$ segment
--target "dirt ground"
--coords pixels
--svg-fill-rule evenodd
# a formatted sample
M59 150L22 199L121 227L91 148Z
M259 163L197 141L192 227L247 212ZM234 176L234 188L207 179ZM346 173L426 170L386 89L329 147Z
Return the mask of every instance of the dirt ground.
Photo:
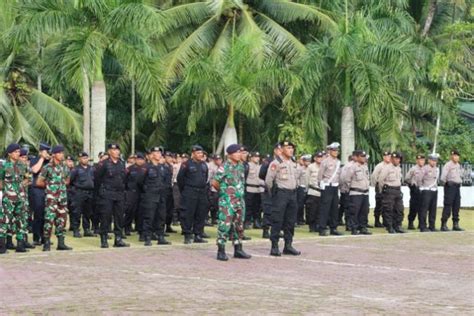
M474 231L438 233L380 234L370 236L315 237L296 238L294 246L303 252L300 257L284 256L279 258L269 257L269 241L257 239L247 242L243 248L254 256L251 260L230 259L227 263L215 260L216 248L212 241L205 245L182 245L100 249L44 253L37 251L26 254L9 254L0 258L0 314L119 314L155 314L159 313L200 314L287 314L472 314L474 310ZM232 254L232 247L228 244L228 255Z

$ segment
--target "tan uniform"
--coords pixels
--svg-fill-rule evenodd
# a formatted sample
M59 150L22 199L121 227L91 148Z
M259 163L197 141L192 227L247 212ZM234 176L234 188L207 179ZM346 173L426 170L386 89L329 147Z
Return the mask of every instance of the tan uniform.
M401 185L401 170L400 166L394 166L394 165L390 163L383 166L382 167L378 176L375 180L378 184L380 190L386 185L390 187L400 187Z
M297 168L297 186L300 187L306 188L307 186L306 181L307 167L302 165L298 165Z
M319 179L321 190L326 186L338 187L339 183L338 183L340 175L340 163L339 159L330 156L322 161L318 175L318 181Z
M461 165L450 160L450 161L445 164L442 170L441 181L444 183L450 183L461 184L462 182L462 178L461 176L462 172Z
M408 185L413 186L420 187L421 185L421 181L423 176L423 172L422 171L423 167L418 166L420 165L416 165L409 169L409 170L405 176L405 181Z
M319 187L318 172L319 174L320 165L314 162L309 165L307 169L306 176L306 183L308 190L308 195L310 195L320 197L321 195L320 189Z
M216 174L219 167L213 162L215 161L212 161L207 164L208 166L208 182L209 182L213 179ZM217 191L211 184L210 189L213 192L217 192Z
M249 162L249 172L246 181L246 192L253 193L260 193L262 192L261 187L261 181L263 181L259 178L260 166L260 165L253 162Z
M291 160L283 160L281 163L277 160L273 160L269 166L265 181L266 185L269 190L272 190L275 181L276 186L281 189L294 190L297 186L297 176L296 163Z
M350 183L347 183L347 179L348 173L350 169L355 163L355 162L351 160L341 168L341 170L339 178L339 189L341 193L349 193Z
M437 191L437 184L439 176L439 171L438 167L432 167L429 165L425 165L421 170L420 190L424 191L425 190Z
M385 165L389 165L391 163L386 163L383 161L376 165L372 173L371 178L371 185L375 187L377 186L377 180L380 173L382 169Z
M348 188L349 194L352 195L369 195L369 189L370 183L369 179L368 168L366 164L361 164L353 162L342 172L341 173L341 182L345 184Z

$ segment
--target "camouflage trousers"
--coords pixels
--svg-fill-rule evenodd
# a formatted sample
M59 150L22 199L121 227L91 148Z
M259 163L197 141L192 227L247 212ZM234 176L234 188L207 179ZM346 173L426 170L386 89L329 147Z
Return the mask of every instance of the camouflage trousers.
M47 195L45 205L45 211L44 238L51 238L52 230L53 226L55 226L55 235L59 237L64 235L65 231L65 227L67 222L67 215L68 211L67 206L67 201L59 198L54 199Z
M232 202L228 199L221 199L220 197L219 202L218 222L217 231L217 244L225 245L226 241L229 239L235 244L239 244L243 237L244 233L243 220L245 217L245 204L244 199L232 199Z
M16 235L16 240L23 240L24 236L27 232L27 227L25 219L24 205L24 201L18 195L14 194L5 194L2 200L2 208L0 212L0 237L12 236Z

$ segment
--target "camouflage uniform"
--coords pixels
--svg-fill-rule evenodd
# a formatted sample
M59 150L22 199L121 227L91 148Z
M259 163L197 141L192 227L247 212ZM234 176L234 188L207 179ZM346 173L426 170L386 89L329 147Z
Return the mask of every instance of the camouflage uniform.
M40 177L44 178L46 183L45 194L45 213L44 236L46 238L50 238L53 225L56 225L55 235L59 237L64 235L67 218L68 209L67 208L67 193L66 180L68 177L68 169L65 164L56 164L52 161L41 170Z
M24 192L25 188L22 182L25 179L26 169L25 165L21 162L6 161L0 171L0 178L3 182L3 196L2 203L3 209L0 213L0 238L4 237L8 234L10 236L16 235L16 240L23 240L23 236L27 233L27 228L26 221L27 217L24 213L25 194Z
M232 164L231 162L227 162L217 170L214 180L218 182L220 186L218 204L219 208L218 219L218 232L217 245L225 245L228 238L234 242L234 244L239 244L243 237L243 220L245 217L245 203L244 194L245 190L244 181L244 167L242 163Z
M28 193L29 185L32 181L32 174L30 169L29 166L23 163L24 173L24 179L28 181L26 181L21 183L21 196L23 200L23 210L24 222L26 226L26 230L28 231L29 223L33 222L32 221L33 215L29 202L29 195Z

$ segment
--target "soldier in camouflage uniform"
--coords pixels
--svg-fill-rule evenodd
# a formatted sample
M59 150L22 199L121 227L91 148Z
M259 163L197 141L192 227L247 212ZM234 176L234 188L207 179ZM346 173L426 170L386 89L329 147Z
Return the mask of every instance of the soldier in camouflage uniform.
M223 166L219 167L212 182L213 187L219 192L218 207L219 205L218 218L218 234L217 243L218 247L217 260L226 261L228 260L225 250L225 244L228 238L234 242L234 258L248 259L252 257L243 251L241 241L244 235L243 220L245 217L245 201L244 197L245 183L244 167L240 160L240 145L234 144L227 147L228 160Z
M24 236L27 232L27 227L24 214L24 200L25 196L22 192L24 188L23 183L26 169L23 163L19 161L20 151L20 146L17 144L10 144L7 148L8 158L3 165L0 171L0 177L3 194L2 205L2 210L0 213L0 253L6 253L6 248L15 250L12 240L12 236L15 235L17 240L16 252L26 252L24 240ZM5 245L5 237L7 237L7 241Z
M69 181L69 174L67 166L63 163L64 157L64 146L58 145L52 148L52 160L42 169L37 182L37 185L45 188L45 213L44 236L44 240L43 251L50 251L51 245L50 239L53 225L55 226L55 233L58 239L58 243L57 250L73 250L64 243L65 235L65 228L67 220L67 185Z
M23 204L24 212L23 210L24 219L27 229L27 231L24 236L25 248L34 250L35 246L28 242L28 232L31 232L32 230L33 213L30 207L29 200L29 187L32 182L32 176L31 169L29 165L28 150L23 147L20 151L20 155L19 160L23 163L24 173L24 179L25 179L22 183L21 195L23 200Z

